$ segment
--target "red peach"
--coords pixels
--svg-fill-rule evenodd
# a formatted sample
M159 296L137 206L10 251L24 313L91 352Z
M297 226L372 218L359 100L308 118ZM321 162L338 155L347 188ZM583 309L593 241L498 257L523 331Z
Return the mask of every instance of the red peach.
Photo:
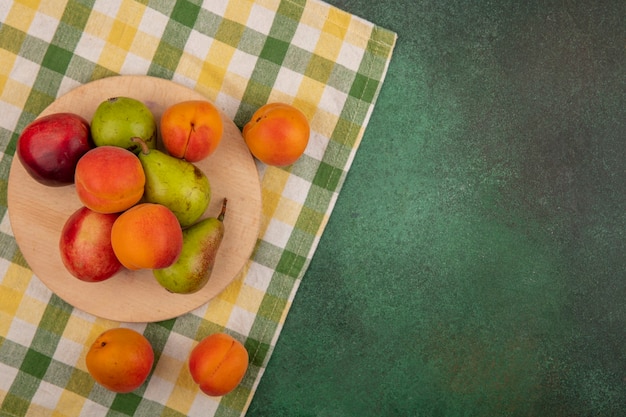
M39 183L49 186L63 186L73 183L75 167L79 159L94 146L92 141L88 122L80 116L72 113L55 113L37 119L28 125L22 132L18 140L16 152L20 161L29 175Z
M59 245L62 262L68 271L78 279L88 282L98 282L103 281L113 276L123 268L113 251L110 238L112 226L119 214L109 214L97 213L86 207L81 207L68 218L62 230Z

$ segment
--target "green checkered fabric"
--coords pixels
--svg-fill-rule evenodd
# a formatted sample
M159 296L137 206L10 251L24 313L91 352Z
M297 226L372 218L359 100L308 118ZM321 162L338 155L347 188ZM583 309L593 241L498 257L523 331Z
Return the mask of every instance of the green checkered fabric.
M383 82L396 40L396 34L317 0L217 0L211 1L123 0L7 0L0 3L0 186L2 191L0 235L0 416L228 416L245 414L276 343L299 284L314 253L357 150ZM215 103L241 128L257 108L269 102L288 102L301 109L311 119L312 137L304 156L287 169L257 163L262 187L263 211L259 241L246 272L217 297L188 314L166 321L150 323L120 323L93 316L69 305L49 290L30 270L13 237L7 209L7 184L19 133L54 100L78 86L112 75L147 75L167 79L196 90ZM145 384L130 394L114 394L93 381L83 361L89 345L102 331L119 326L135 328L151 341L156 355L154 368ZM221 398L202 394L189 375L186 362L191 349L202 337L217 331L227 332L243 342L250 355L251 365L239 388Z

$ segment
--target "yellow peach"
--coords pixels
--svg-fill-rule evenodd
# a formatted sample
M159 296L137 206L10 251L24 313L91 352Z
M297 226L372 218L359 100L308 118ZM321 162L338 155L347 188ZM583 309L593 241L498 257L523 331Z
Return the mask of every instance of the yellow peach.
M182 249L183 239L182 229L176 217L172 211L163 205L151 203L141 203L125 211L115 220L111 232L111 243L115 254L122 265L131 270L148 269L158 269L167 267L174 263L178 258Z

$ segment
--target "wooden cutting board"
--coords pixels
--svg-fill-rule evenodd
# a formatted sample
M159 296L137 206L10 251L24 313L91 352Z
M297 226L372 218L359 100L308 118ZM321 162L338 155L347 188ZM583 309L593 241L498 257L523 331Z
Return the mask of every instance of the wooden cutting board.
M8 187L8 209L12 229L20 249L35 275L52 291L71 305L88 313L104 318L124 322L151 322L169 319L186 313L206 303L225 289L242 271L248 262L258 237L261 211L261 189L256 165L236 125L222 113L224 132L222 140L214 154L195 164L208 176L212 190L211 202L203 217L214 217L219 213L223 197L229 198L225 224L225 233L211 278L203 289L193 294L171 294L157 283L150 270L132 271L125 270L104 282L96 283L83 282L69 274L62 263L58 247L61 230L67 219L73 212L82 206L76 194L74 185L62 187L46 187L29 177L16 155L12 163ZM167 80L146 76L117 76L103 79L80 86L61 97L44 110L40 116L61 112L74 112L90 121L98 105L108 98L119 96L131 97L144 102L152 111L158 123L164 110L171 105L181 101L197 99L206 100L200 93Z

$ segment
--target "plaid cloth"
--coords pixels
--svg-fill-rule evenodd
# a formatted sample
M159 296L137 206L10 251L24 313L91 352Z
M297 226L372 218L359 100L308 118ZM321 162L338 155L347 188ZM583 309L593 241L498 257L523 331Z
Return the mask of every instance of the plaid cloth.
M359 145L382 84L396 40L396 34L317 0L210 0L140 0L3 0L0 4L0 185L1 189L0 264L0 416L118 416L125 415L160 416L227 416L244 414L265 369L300 282L313 255ZM104 320L74 308L49 291L28 267L15 242L7 213L7 183L19 133L59 96L91 80L117 75L142 74L168 79L198 91L215 103L241 128L259 106L274 101L290 102L303 110L311 120L312 136L305 155L290 168L275 168L257 164L262 182L263 213L258 244L246 271L219 296L190 313L174 319L152 323L121 323ZM147 382L132 394L114 394L95 384L87 372L84 360L89 344L104 330L122 325L144 333L155 349L155 366ZM250 353L251 366L240 386L230 394L215 398L202 394L189 376L186 360L191 349L202 337L217 331L225 331L243 342Z

